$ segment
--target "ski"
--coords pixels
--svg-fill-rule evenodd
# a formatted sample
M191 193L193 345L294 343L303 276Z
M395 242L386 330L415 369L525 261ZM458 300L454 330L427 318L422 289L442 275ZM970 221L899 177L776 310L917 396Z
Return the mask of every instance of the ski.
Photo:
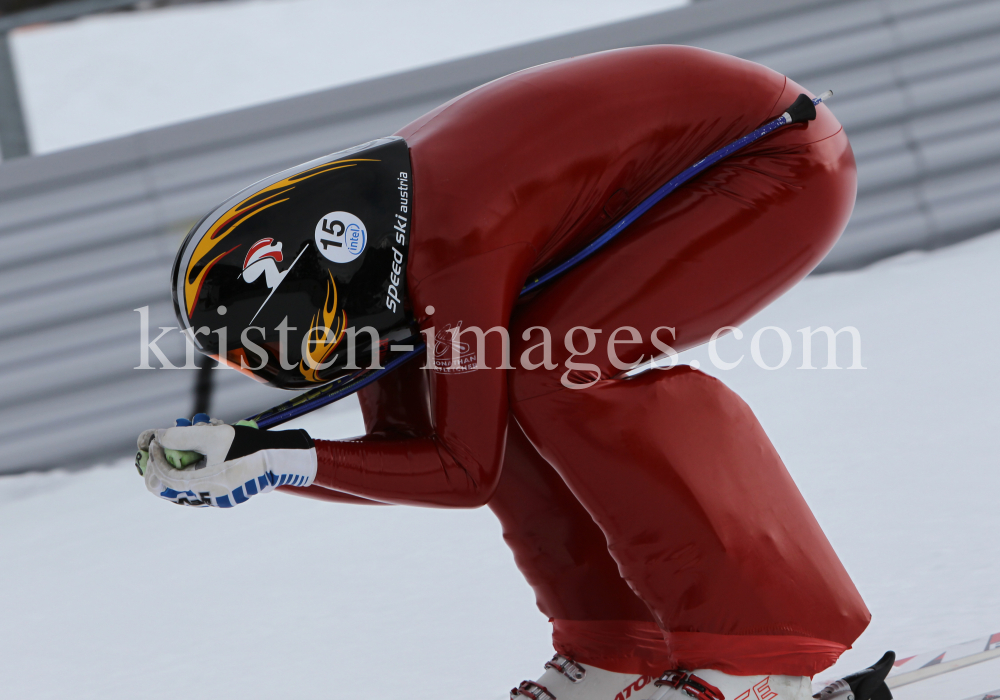
M978 694L974 696L964 699L967 700L1000 700L1000 689L990 691L984 694Z
M886 680L886 684L891 688L896 688L962 668L1000 657L1000 632L988 636L934 651L903 658L897 659ZM975 698L991 697L989 693Z
M886 685L890 688L896 688L962 668L1000 657L1000 632L988 636L934 651L896 659L885 680ZM1000 691L991 692L967 700L1000 700ZM817 692L837 682L833 680L818 680L812 685Z

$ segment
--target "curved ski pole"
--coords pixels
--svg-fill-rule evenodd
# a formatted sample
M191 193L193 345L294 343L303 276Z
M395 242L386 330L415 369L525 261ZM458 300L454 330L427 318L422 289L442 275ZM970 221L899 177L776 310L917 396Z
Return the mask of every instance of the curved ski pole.
M713 165L785 125L808 122L816 118L816 106L833 96L831 91L827 91L813 99L801 93L782 115L744 136L719 149L695 163L670 180L641 202L610 228L580 251L555 267L529 281L520 292L522 296L531 292L574 267L603 247L666 196ZM273 427L337 401L357 391L383 375L424 352L425 346L418 335L412 337L413 349L389 362L383 369L362 370L355 374L308 391L291 400L245 419L255 421L261 429Z
M258 427L264 429L278 425L315 410L354 393L389 372L420 355L426 349L423 342L414 343L413 349L393 359L380 369L362 370L357 373L306 392L287 402L278 405L246 419L257 423Z

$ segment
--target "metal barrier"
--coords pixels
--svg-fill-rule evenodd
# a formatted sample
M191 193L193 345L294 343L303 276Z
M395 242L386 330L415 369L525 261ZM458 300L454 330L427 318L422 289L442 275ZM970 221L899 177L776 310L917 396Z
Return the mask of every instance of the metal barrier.
M675 42L726 52L768 65L817 92L832 87L837 93L832 106L851 138L859 163L860 193L851 226L819 270L849 269L906 249L934 247L1000 227L1000 0L714 0L667 12L58 153L0 163L0 473L83 464L132 453L137 432L190 411L196 373L176 370L139 371L139 308L148 306L150 326L176 326L169 300L168 271L181 236L208 209L242 187L277 170L391 132L435 106L477 85L525 67L574 55L632 45ZM231 420L287 398L287 394L249 381L232 371L218 370L213 412ZM159 343L174 364L185 363L180 337L175 331Z

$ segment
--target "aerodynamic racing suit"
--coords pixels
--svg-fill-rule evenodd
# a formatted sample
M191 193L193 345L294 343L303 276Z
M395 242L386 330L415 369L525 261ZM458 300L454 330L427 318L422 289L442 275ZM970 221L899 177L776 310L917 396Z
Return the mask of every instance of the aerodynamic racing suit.
M487 505L497 514L518 566L536 593L539 610L552 620L555 649L578 661L618 672L658 674L668 668L709 668L740 675L771 673L806 677L830 665L861 633L870 619L866 607L750 408L721 382L685 365L623 377L623 368L661 354L665 343L678 351L704 343L721 327L737 326L803 278L824 257L846 225L854 203L857 176L852 151L841 126L824 106L814 121L781 129L719 164L659 203L603 250L526 298L518 294L532 275L568 258L683 168L779 115L805 89L761 65L695 48L662 46L618 50L546 64L493 81L445 104L398 131L410 148L412 183L406 286L412 311L434 350L359 392L368 435L352 441L316 441L319 465L314 485L293 492L330 500L463 508ZM509 353L498 329L508 331Z

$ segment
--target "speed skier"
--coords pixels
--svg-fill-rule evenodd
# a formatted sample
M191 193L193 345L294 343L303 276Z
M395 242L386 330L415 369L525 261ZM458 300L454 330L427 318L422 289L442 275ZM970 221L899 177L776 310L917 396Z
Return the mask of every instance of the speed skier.
M783 128L714 167L655 206L607 247L531 295L518 297L527 280L569 257L683 168L780 114L804 89L769 68L689 46L651 46L605 52L538 66L483 85L439 107L388 137L275 175L234 196L197 224L181 247L172 276L177 315L201 350L263 382L289 389L309 388L386 357L418 329L429 346L426 359L411 361L358 392L368 434L352 441L313 440L304 430L262 430L200 417L195 424L144 432L139 438L140 468L152 493L176 503L230 507L274 488L327 501L492 509L552 631L555 656L539 679L522 683L511 695L532 700L681 700L804 700L812 695L809 677L832 664L864 630L871 616L751 409L720 381L687 366L625 374L650 358L702 344L722 327L737 326L803 278L823 258L846 226L857 192L855 164L847 137L831 112L821 105L814 121ZM191 466L175 461L171 449L204 455Z

